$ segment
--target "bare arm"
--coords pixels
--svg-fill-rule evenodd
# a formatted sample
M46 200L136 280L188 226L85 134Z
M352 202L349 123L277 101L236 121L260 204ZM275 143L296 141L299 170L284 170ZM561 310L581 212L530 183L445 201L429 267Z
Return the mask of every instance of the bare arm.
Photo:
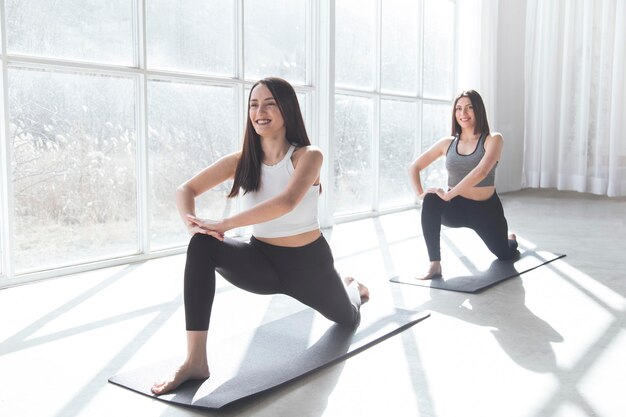
M453 139L452 137L445 137L434 144L427 150L420 155L409 167L409 173L412 186L418 197L422 198L425 192L421 181L420 172L426 168L440 157L445 155L449 146Z
M235 172L240 155L240 152L235 152L221 158L181 185L177 188L175 196L175 202L182 220L191 232L196 225L190 221L189 216L195 217L195 198L205 192L230 179L234 178Z
M462 194L475 186L483 180L493 168L500 158L503 146L503 140L502 135L498 133L494 133L493 135L489 135L485 140L485 154L477 166L473 169L453 188L444 194L445 195L444 200L449 200L457 196Z
M265 222L279 217L293 210L303 198L310 187L318 182L323 159L323 155L318 147L308 146L299 150L300 154L295 167L294 173L287 186L280 194L253 207L217 222L210 224L200 219L195 219L196 224L207 230L216 232L222 235L227 231L236 228Z

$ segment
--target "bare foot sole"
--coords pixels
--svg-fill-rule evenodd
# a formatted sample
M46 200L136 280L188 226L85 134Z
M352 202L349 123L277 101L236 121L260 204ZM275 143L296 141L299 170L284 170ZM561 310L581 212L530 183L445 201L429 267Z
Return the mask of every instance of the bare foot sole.
M178 387L183 383L190 380L202 380L210 377L210 373L208 367L202 366L198 370L185 362L171 377L164 381L156 383L151 388L152 393L156 395L161 395L172 391Z
M368 288L354 279L353 277L347 277L343 279L346 285L346 286L350 286L355 281L358 287L359 293L361 299L361 303L364 304L369 301L370 296Z

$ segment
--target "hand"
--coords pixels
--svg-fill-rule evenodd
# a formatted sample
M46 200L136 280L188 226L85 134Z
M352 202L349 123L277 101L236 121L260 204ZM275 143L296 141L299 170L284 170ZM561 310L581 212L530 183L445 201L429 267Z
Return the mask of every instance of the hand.
M436 193L438 192L436 191L441 189L431 187L424 190L423 190L421 194L418 194L418 198L421 200L423 200L427 194L432 193Z
M423 195L427 193L432 193L436 194L444 201L449 201L451 198L448 192L444 190L441 188L428 188L424 194Z
M224 221L218 221L207 219L202 219L190 214L187 215L188 225L188 229L192 235L198 233L206 234L211 236L223 242L225 232L230 229L226 226Z

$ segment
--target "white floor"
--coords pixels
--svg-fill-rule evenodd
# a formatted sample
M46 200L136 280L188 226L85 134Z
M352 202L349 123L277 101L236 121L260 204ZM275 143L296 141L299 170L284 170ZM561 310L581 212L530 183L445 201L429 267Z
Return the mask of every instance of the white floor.
M388 283L390 275L417 267L414 254L424 252L419 229L419 212L414 210L340 225L325 233L335 253L337 269L365 281L372 291L372 302L383 302L410 309L431 311L431 318L339 364L255 400L214 413L175 406L131 392L106 382L111 375L185 352L181 295L183 255L0 290L0 417L44 416L181 416L210 415L233 416L399 416L616 417L626 415L626 243L626 200L552 191L529 190L501 195L510 226L523 245L568 254L565 258L474 295ZM211 332L220 336L239 333L293 312L295 306L281 298L247 294L220 280Z

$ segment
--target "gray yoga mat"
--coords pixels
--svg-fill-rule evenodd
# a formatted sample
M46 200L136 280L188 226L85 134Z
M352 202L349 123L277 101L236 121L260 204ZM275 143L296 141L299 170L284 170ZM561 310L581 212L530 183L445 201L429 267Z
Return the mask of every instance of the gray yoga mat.
M426 318L430 314L392 308L378 308L371 302L363 306L360 325L356 330L333 324L312 310L308 309L261 326L254 330L209 346L211 377L203 381L188 381L171 393L156 397L164 401L198 408L217 409L240 400L251 397L286 384L358 353L388 338L405 330ZM154 397L150 390L152 384L171 374L181 362L183 358L173 358L156 364L113 376L108 381L142 394Z
M455 259L447 259L442 263L443 269L443 277L429 280L419 280L407 273L392 277L391 282L469 293L476 293L510 278L515 277L565 256L564 254L557 254L545 251L526 250L513 260L507 261L499 260L489 253L482 252L480 258L463 256Z

